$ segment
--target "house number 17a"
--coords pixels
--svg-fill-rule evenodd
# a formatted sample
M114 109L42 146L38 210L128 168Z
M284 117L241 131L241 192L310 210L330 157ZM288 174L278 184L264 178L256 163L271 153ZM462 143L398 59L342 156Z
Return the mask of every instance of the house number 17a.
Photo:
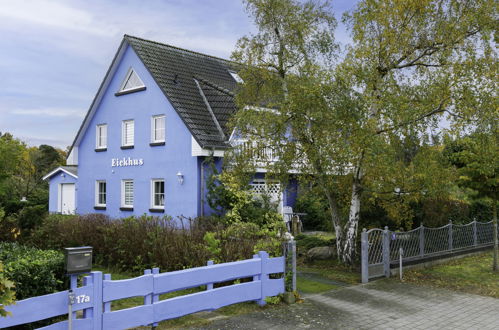
M79 295L77 296L76 297L76 303L78 304L82 303L86 303L90 302L90 296L86 295Z

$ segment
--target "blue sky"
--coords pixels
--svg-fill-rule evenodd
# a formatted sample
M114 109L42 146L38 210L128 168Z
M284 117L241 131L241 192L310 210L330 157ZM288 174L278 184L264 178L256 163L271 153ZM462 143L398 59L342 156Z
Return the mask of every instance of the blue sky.
M3 0L0 4L0 105L0 132L9 132L31 145L48 144L65 149L72 141L107 69L125 33L225 58L229 57L238 38L255 30L240 0L86 0ZM352 9L356 1L332 0L338 21L344 11ZM343 43L348 42L349 38L344 26L340 24L337 30L337 40Z

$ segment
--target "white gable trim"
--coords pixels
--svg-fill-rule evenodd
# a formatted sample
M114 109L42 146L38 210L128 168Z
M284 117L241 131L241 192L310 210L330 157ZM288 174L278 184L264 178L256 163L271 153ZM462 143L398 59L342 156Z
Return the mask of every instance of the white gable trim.
M78 165L78 154L77 149L97 109L101 102L106 90L107 90L111 81L114 76L124 54L129 44L124 38L108 70L88 111L86 115L71 147L69 154L67 158L70 162L67 163L73 165Z
M220 157L224 157L224 150L211 150L202 148L192 135L191 136L191 155L194 156L209 156Z
M61 167L58 167L43 177L42 179L45 180L51 177L58 172L61 171L77 179L78 179L78 176L68 171Z

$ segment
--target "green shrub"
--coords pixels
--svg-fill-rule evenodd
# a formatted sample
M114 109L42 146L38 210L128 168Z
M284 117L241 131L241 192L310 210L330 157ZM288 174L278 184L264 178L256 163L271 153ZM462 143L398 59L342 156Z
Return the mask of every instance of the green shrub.
M15 300L14 283L8 279L5 274L3 265L0 260L0 317L4 317L11 314L9 312L5 311L4 307L13 304Z
M299 194L294 208L294 212L301 213L306 213L306 215L300 217L305 230L312 230L331 231L332 229L331 221L328 203L323 196L313 190L309 190Z
M0 241L15 241L20 234L20 231L18 227L17 219L13 216L7 216L5 210L0 207Z
M44 218L47 214L47 209L45 205L35 205L33 206L27 206L20 210L17 215L18 227L20 228L22 236L29 236L30 232L34 229L42 224Z
M66 276L64 274L64 260L62 252L51 250L40 250L35 248L23 246L16 243L10 243L2 242L0 245L0 260L4 265L5 272L8 278L15 283L16 291L16 299L21 300L30 297L53 293L67 288Z
M250 223L251 227L244 229L222 223L217 219L207 217L203 218L189 219L183 218L176 221L167 217L163 218L144 216L136 218L112 219L107 216L98 214L89 214L78 216L49 215L41 226L34 230L25 242L30 245L45 249L60 249L65 247L89 245L93 247L95 263L100 265L130 272L141 272L145 269L153 267L160 267L162 271L169 271L206 265L206 261L212 259L219 263L251 258L258 244L263 245L263 241L267 239L262 231L268 230L268 226L260 227ZM267 242L274 244L274 239Z

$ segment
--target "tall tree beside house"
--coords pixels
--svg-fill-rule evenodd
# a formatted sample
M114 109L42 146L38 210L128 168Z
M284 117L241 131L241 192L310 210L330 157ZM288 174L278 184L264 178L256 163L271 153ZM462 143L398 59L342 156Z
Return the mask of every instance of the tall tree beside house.
M396 196L396 202L403 203L431 193L445 193L449 173L443 170L441 155L430 143L429 129L436 129L439 119L445 114L451 114L449 119L458 118L470 102L476 102L476 97L462 98L473 82L462 74L465 66L471 76L478 75L483 66L478 63L491 63L492 52L490 42L494 27L495 1L463 1L453 0L361 1L353 12L344 17L351 29L353 41L342 61L333 68L325 58L335 52L332 33L334 19L328 2L300 2L289 0L247 1L247 6L258 28L258 34L240 39L234 58L248 65L239 73L245 82L238 96L239 106L253 105L237 114L235 124L242 132L258 142L256 148L271 147L281 160L273 164L272 172L286 174L291 168L309 174L308 179L319 185L329 202L332 222L336 233L338 254L345 263L354 262L362 194L368 192L375 195ZM409 137L419 139L421 151L408 161L397 156L397 143ZM262 105L273 110L262 111Z
M9 181L12 176L16 173L18 167L21 162L23 153L26 147L20 140L16 139L9 133L0 133L0 155L2 155L0 158L0 206L2 203L2 201L6 200L10 194Z
M454 164L459 168L460 176L458 182L460 186L471 190L470 195L474 198L481 198L489 201L492 207L493 221L493 234L494 248L492 270L499 271L498 261L499 257L498 237L497 228L497 212L499 181L498 175L499 167L499 163L497 160L499 156L499 134L496 121L493 121L486 125L489 129L484 131L482 126L482 131L467 136L450 142L454 144L454 151L450 156Z
M41 145L38 147L28 147L25 143L14 137L9 133L0 134L0 169L0 208L4 209L7 215L18 212L26 206L33 206L40 205L39 210L46 210L46 205L48 202L48 184L42 180L42 175L48 172L51 168L64 163L64 152L48 145ZM19 201L24 197L27 199L27 203Z

